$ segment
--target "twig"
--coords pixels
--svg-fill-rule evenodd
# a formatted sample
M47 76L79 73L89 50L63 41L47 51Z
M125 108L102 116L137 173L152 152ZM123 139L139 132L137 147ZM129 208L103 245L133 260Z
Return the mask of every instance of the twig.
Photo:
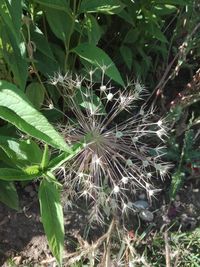
M190 34L188 34L185 40L179 48L179 50L178 52L173 59L169 64L166 69L161 79L155 88L152 93L147 100L148 103L149 101L154 94L159 90L159 94L157 95L156 96L155 100L157 97L159 95L160 95L163 90L163 89L166 84L173 76L175 73L177 76L178 71L180 66L178 64L180 63L177 63L177 64L174 71L173 71L170 76L169 73L175 61L182 55L184 55L186 47L187 47L188 42L199 28L200 28L200 23L198 23L194 28Z
M170 253L170 249L168 239L168 232L166 229L164 233L165 248L165 253L166 263L166 267L171 267Z
M82 245L79 250L79 251L71 253L66 253L68 254L64 255L63 260L67 260L67 262L68 266L72 266L69 264L72 264L77 261L78 261L83 257L95 251L102 245L103 241L107 239L111 234L113 230L115 224L115 220L113 219L111 223L107 232L102 236L94 243L90 245L87 241L81 242L81 246ZM55 262L56 261L55 257L52 258L48 260L44 260L40 263L42 264L46 264L48 263ZM78 239L79 241L82 240L79 235Z

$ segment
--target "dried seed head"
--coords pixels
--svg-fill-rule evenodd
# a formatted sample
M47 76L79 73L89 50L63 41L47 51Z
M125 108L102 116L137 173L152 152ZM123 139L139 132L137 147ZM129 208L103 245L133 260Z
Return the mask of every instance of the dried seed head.
M81 151L71 160L65 165L65 181L66 187L71 188L73 192L79 191L77 195L90 199L92 207L91 217L102 221L103 207L109 205L113 211L117 208L122 211L124 210L124 203L131 201L131 195L135 194L137 187L146 191L148 196L152 197L157 190L153 186L153 179L162 178L167 175L170 166L162 161L163 148L160 144L167 135L163 118L155 122L154 107L148 109L144 106L138 110L134 101L140 98L145 89L139 82L134 83L135 89L125 87L124 92L119 90L113 92L113 87L105 85L104 76L105 72L103 70L100 86L96 86L93 82L93 72L89 73L90 81L77 77L74 81L70 75L64 77L62 86L66 86L70 85L73 92L72 96L66 87L66 100L74 115L74 118L68 117L69 124L65 125L59 125L60 130L67 142L72 144L79 143L83 144ZM129 111L129 118L124 120L119 117L120 113L125 110ZM99 88L98 94L95 94L94 87ZM135 107L135 111L131 111L131 107ZM94 217L93 211L98 213Z

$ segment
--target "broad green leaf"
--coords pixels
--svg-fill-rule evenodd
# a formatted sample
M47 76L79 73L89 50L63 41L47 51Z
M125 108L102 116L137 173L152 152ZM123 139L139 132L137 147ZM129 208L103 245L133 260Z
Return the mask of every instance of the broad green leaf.
M0 167L6 168L5 167L11 168L9 167L16 167L14 168L18 167L18 165L13 163L13 162L7 155L4 151L5 150L0 149L0 164L1 162Z
M15 187L13 183L11 182L0 181L0 201L2 202L11 208L17 210L19 209L19 201L17 192Z
M66 162L70 160L81 151L83 147L83 143L77 143L79 144L75 144L72 148L72 152L70 154L65 152L55 156L49 163L48 168L51 172L52 172L61 166Z
M56 62L56 61L50 47L49 43L47 39L42 32L38 27L31 27L31 33L30 31L31 39L34 43L36 47L36 51L38 51L38 50L47 57Z
M13 124L18 128L28 134L43 141L52 146L64 151L70 151L70 149L64 140L43 115L36 110L31 104L23 92L19 90L16 86L5 81L0 81L0 117L8 121Z
M73 18L65 12L61 10L56 10L51 8L45 7L43 7L49 25L52 31L55 35L56 37L60 39L64 42L65 46L67 45L70 39L71 34L73 31Z
M44 35L40 30L38 27L31 27L31 33L30 33L32 41L33 41L36 47L36 52L35 50L34 55L35 65L37 69L38 70L47 77L49 78L49 76L54 75L54 73L58 71L60 66L59 65L53 54L50 46L48 41Z
M62 10L66 12L69 12L69 7L66 0L52 0L54 1L50 0L34 0L34 2L38 3L47 7L57 10Z
M59 71L59 66L57 61L52 59L41 52L40 51L36 51L34 54L34 58L36 62L35 63L36 68L45 76L49 79L49 77L54 75L55 73Z
M54 181L48 181L48 180L44 178L41 182L39 189L39 198L42 221L44 228L48 241L50 249L60 265L61 265L62 261L63 250L64 244L64 223L62 207L60 198L60 194L59 190L60 190L57 185Z
M14 181L26 181L35 179L41 176L42 174L39 170L38 168L34 167L33 166L31 170L29 166L29 169L22 170L11 168L0 168L0 180L9 181L7 182Z
M107 68L105 73L108 76L112 79L118 83L123 86L125 86L121 76L113 61L110 58L103 50L93 45L93 44L84 43L79 45L75 48L72 51L79 55L82 58L96 67L100 68L105 67Z
M128 43L132 44L138 41L138 40L140 33L138 29L138 28L133 29L132 27L126 34L126 35L123 41L125 42L123 43Z
M61 72L64 71L65 67L65 53L64 51L59 45L50 43L51 47L52 50L56 59L56 61L57 61Z
M26 90L26 94L28 98L34 106L35 108L39 110L42 104L43 104L45 92L44 88L41 84L37 82L32 82L34 83L30 83L27 87Z
M120 13L116 14L121 18L126 22L127 22L133 26L135 27L135 22L134 24L133 16L131 16L128 12L123 9Z
M18 166L22 166L40 163L42 159L42 152L38 145L33 141L31 140L21 140L13 138L6 136L1 136L0 139L0 146L11 160Z
M11 0L5 0L0 2L0 15L3 22L7 27L10 32L15 36L15 39L17 43L18 45L20 41L20 29L22 22L22 6L21 1Z
M28 74L28 65L26 59L26 50L25 43L22 41L19 42L21 43L17 43L16 39L10 30L7 26L7 25L2 24L4 25L0 25L0 34L2 37L2 48L3 56L6 62L9 66L14 76L14 80L16 84L20 87L20 89L24 90Z
M26 50L24 40L23 42L21 34L22 16L22 8L21 1L9 0L4 0L6 1L1 1L0 6L0 15L1 19L0 30L0 35L2 38L2 44L3 50L2 50L4 58L12 71L14 78L15 83L20 86L21 89L24 89L28 73L28 68L26 60Z
M101 13L110 14L110 15L119 13L125 6L121 1L117 0L111 0L107 1L103 0L82 0L80 8L79 13L92 13L96 12Z
M162 32L160 28L158 27L159 26L153 23L149 23L147 28L146 31L147 29L149 33L153 35L154 38L162 42L167 43L168 43L168 41L165 36Z
M88 42L95 45L98 44L99 41L103 33L103 31L101 27L99 25L96 19L93 15L88 14L85 19L84 24L85 27L87 32L88 38Z
M124 61L127 66L129 70L131 70L133 58L133 55L131 49L129 47L122 45L120 48L120 52Z

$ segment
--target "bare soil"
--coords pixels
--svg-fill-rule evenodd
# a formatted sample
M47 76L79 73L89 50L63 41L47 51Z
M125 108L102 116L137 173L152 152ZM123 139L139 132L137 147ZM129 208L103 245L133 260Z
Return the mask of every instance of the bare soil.
M31 189L29 184L29 190L24 190L20 198L21 210L17 212L10 209L4 205L0 203L0 266L6 267L15 266L50 266L55 267L56 265L51 253L48 247L46 238L44 234L43 227L40 219L39 210L39 204L37 200L37 193L33 193L34 188ZM165 203L165 196L160 197L163 201L155 202L151 210L154 214L154 220L156 231L166 223L170 223L175 219L177 227L181 226L183 231L186 231L194 229L199 226L200 218L200 188L199 177L186 182L188 183L181 189L174 202L169 205ZM79 210L74 210L65 214L65 228L66 232L65 253L75 251L78 242L72 233L79 232L83 236L86 229L87 221L86 212ZM90 232L89 239L97 239L103 231L96 228ZM16 265L11 265L10 260ZM129 230L133 230L131 224ZM132 217L132 221L136 219ZM159 207L157 206L162 202Z

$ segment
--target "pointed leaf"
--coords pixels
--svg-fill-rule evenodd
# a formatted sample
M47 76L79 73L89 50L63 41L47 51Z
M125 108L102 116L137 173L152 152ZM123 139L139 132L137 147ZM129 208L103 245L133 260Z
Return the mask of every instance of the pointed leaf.
M0 146L11 160L16 164L23 165L28 165L33 164L40 163L42 159L42 152L38 145L33 141L31 140L21 140L9 137L10 136L1 136L0 141Z
M73 49L74 52L80 56L80 57L94 65L96 67L101 67L105 66L107 67L106 71L106 75L118 83L123 86L125 86L121 76L113 61L111 59L103 50L91 44L85 43L78 45L77 47Z
M72 28L73 26L73 18L65 12L61 10L56 10L51 8L45 7L43 8L49 25L52 31L55 35L56 37L60 39L66 44L69 42L69 39L73 30Z
M64 223L62 207L60 198L60 194L59 189L56 183L48 181L47 179L43 179L40 185L39 192L39 198L42 221L46 235L48 240L49 246L53 254L56 258L59 263L61 264L64 244Z
M53 127L42 114L35 109L29 101L23 92L21 91L14 85L5 81L0 81L0 117L8 121L13 124L21 130L30 135L44 141L50 145L64 151L70 151L70 149L67 145L63 138L59 135Z
M41 84L37 82L32 82L34 83L30 83L27 87L26 90L26 94L28 98L34 106L35 108L39 110L42 104L43 104L45 92L44 88Z
M120 52L125 63L129 69L130 70L131 70L133 58L133 56L132 52L130 48L124 45L123 44L120 48Z
M19 45L20 33L20 29L22 21L21 16L22 18L22 5L21 1L10 0L6 0L0 3L0 14L4 24L6 24L9 29L15 37L16 40Z
M52 0L54 1L50 0L33 0L36 2L40 4L51 8L57 10L55 9L59 10L63 10L66 11L70 8L69 7L66 0Z
M13 183L11 182L0 181L0 201L2 202L11 208L17 210L19 209L19 201L17 192L15 187Z
M24 171L18 169L10 168L0 168L0 180L9 181L25 181L32 180L41 176L41 172L40 174L39 169L38 167L36 172L36 170L31 172L30 169L28 169Z
M98 12L113 15L111 14L116 14L122 11L122 10L125 6L121 1L117 0L111 0L107 1L103 0L82 0L79 12L82 13L89 13Z

